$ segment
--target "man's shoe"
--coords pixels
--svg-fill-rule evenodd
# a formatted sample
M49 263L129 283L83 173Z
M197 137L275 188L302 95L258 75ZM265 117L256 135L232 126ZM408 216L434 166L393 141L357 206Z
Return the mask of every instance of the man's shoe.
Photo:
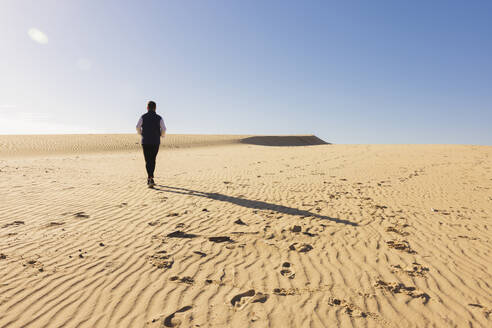
M149 188L152 188L155 184L153 178L148 178L148 182L147 183Z

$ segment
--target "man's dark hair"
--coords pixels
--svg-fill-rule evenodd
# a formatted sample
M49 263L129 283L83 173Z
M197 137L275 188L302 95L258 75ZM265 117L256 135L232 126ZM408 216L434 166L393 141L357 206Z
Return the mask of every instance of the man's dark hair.
M147 107L149 110L154 111L156 110L156 103L153 101L149 101Z

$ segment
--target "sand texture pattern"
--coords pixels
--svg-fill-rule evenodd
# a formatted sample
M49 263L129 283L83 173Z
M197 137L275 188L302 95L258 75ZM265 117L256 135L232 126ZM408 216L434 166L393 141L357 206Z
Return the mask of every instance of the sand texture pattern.
M27 135L23 136L7 135L0 135L0 157L48 155L61 154L61 155L87 153L114 152L140 151L140 137L135 134L108 134L102 135L91 134L87 135ZM275 146L308 145L319 145L327 143L313 135L275 136L229 135L175 135L167 135L162 141L161 148L171 149L176 148L191 148L238 144L240 143L247 144Z
M0 135L0 327L378 327L492 327L492 268L490 219L492 210L492 147L445 145L328 145L313 136L273 137L243 136L169 136L158 154L155 189L147 189L143 159L136 135L32 136L20 137L18 145L14 137Z

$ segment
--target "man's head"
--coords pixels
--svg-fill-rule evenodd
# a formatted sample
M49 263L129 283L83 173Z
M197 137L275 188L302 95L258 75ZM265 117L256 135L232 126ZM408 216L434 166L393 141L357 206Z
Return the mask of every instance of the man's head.
M156 103L153 101L149 101L147 107L148 111L151 111L155 112L156 108Z

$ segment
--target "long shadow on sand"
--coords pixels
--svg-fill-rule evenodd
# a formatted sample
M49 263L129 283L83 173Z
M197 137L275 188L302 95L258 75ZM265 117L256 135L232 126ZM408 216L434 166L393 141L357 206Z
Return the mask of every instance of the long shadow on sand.
M346 220L321 215L307 211L266 202L235 197L225 195L217 193L204 192L183 188L160 185L156 185L154 189L161 192L165 192L202 197L230 203L241 206L254 209L269 210L290 215L295 215L309 217L314 217L319 219L331 221L336 223L354 226L358 226L357 223Z

